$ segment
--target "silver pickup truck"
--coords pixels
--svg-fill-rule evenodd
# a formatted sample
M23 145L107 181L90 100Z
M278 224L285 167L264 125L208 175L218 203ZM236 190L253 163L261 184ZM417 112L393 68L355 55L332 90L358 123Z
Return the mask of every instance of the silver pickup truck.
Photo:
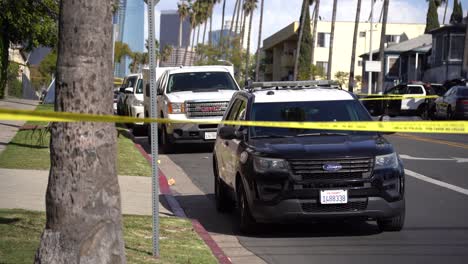
M157 84L157 111L158 117L182 121L187 120L198 120L202 119L211 120L221 120L233 94L240 89L233 76L233 66L195 66L193 67L161 68L156 68ZM209 124L169 123L171 124L159 124L158 127L161 147L163 151L170 151L172 143L191 143L214 142L217 135L217 125ZM150 99L149 76L149 69L143 70L144 90L144 102L145 116L150 116Z

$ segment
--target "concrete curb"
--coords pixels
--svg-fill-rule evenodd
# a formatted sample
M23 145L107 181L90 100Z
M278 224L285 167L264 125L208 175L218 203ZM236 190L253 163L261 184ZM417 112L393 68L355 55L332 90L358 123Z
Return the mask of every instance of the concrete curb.
M209 233L201 224L197 219L191 219L192 225L194 229L200 237L210 249L213 254L217 259L219 264L233 264L230 260L219 246L214 240ZM163 172L159 169L159 184L161 193L164 197L168 203L173 213L178 217L187 218L186 214L172 193L166 177ZM136 147L149 163L151 163L151 157L144 149L140 144L134 143Z

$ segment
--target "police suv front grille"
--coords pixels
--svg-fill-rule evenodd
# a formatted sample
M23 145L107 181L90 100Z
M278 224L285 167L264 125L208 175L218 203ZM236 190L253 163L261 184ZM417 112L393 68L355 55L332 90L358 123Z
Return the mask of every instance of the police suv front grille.
M219 116L219 117L223 116L228 106L229 102L225 101L203 102L192 102L188 101L190 102L186 102L186 106L187 116L190 117L210 117Z
M366 209L368 202L366 198L365 200L355 201L349 201L348 203L344 204L320 204L319 202L315 203L302 203L301 206L303 211L306 212L314 213L329 212L345 212L362 211Z
M300 160L289 160L290 166L294 175L301 176L302 180L306 181L313 180L331 180L354 179L358 179L367 178L371 175L374 162L372 158L347 158L345 159L334 159ZM341 169L334 171L326 171L323 166L327 164L340 164Z

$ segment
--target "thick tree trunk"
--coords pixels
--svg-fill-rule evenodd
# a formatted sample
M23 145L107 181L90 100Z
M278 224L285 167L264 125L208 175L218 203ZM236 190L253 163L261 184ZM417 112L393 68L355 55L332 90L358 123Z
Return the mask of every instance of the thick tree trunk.
M312 65L315 65L314 61L315 59L315 52L316 40L318 21L320 6L320 0L316 0L315 3L315 11L314 21L311 44L311 61ZM313 81L315 78L314 74L311 75Z
M35 263L126 263L122 233L121 201L116 169L116 131L114 123L102 123L77 122L79 123L53 123L51 130L51 141L50 145L51 165L46 195L46 203L47 221L35 259ZM112 9L112 1L90 0L63 0L60 5L59 34L55 110L59 111L98 114L112 114L112 25L111 21Z
M334 0L333 4L332 19L331 31L330 36L329 51L329 55L327 71L327 79L330 80L332 79L332 73L333 53L334 40L335 26L336 19L337 5L337 0ZM373 1L375 0L370 0Z
M303 2L301 12L302 13L301 16L300 24L299 29L300 27L299 34L297 44L296 52L295 56L294 71L293 75L294 81L297 81L298 76L299 56L300 56L301 44L304 28L304 24L306 12L306 8L309 8L308 4L308 0L303 0Z
M386 27L388 15L389 1L390 0L384 0L382 11L383 13L382 24L382 28L380 40L380 44L379 57L381 65L381 70L378 75L378 79L377 92L379 92L379 88L383 93L384 91L384 87L383 87L385 79L385 65L384 54L386 35Z
M246 62L245 77L246 81L250 78L249 77L249 72L250 54L250 48L251 32L253 16L253 10L252 10L249 15L249 29L247 39L247 43L246 58ZM245 84L246 86L247 82Z
M256 76L255 77L255 81L258 81L259 79L260 61L260 56L261 48L260 50L261 45L262 33L263 15L264 7L264 0L261 0L259 27L258 43L257 47L256 62L256 68L255 72Z
M1 34L0 45L0 95L0 99L1 99L7 96L8 91L7 90L7 79L9 60L9 47L10 41L7 32L9 31L6 31ZM7 28L1 25L1 29L6 29Z
M354 85L355 69L356 49L358 33L358 29L360 16L361 6L361 0L358 0L357 4L354 31L352 47L351 63L350 67L350 71L348 85L348 90L353 93Z

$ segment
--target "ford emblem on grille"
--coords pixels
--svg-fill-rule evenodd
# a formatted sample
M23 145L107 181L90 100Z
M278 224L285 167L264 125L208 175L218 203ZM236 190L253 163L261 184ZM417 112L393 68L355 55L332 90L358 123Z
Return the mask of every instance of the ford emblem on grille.
M334 172L338 171L342 169L342 165L338 163L327 163L323 165L322 168L326 171Z

